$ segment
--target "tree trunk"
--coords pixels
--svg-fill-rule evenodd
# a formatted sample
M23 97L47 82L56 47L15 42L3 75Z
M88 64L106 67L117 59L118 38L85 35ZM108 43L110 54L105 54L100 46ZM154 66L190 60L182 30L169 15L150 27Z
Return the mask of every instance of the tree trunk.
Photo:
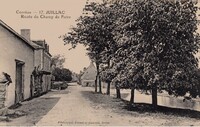
M157 108L157 84L155 82L152 87L152 104L154 108Z
M99 93L102 93L101 86L100 74L99 69L99 65L100 64L96 63L97 75L96 81L97 80L99 84Z
M97 89L98 77L98 71L97 69L97 73L95 81L95 86L94 84L95 89L95 93L97 93ZM96 61L96 69L98 65L98 64Z
M132 87L131 92L130 104L134 104L134 92L135 88L133 88Z
M109 80L107 83L107 90L106 94L109 95L110 95L110 86L111 82ZM110 60L108 60L108 64L107 62L108 65L109 70L110 68Z
M100 76L99 74L99 93L102 93L101 81Z
M97 94L97 77L96 75L95 84L95 91Z
M108 82L107 85L107 90L106 94L109 95L110 95L110 86L111 82Z
M117 98L121 99L121 95L120 90L121 89L117 88L116 89Z
M198 90L198 94L200 98L200 85L197 85Z

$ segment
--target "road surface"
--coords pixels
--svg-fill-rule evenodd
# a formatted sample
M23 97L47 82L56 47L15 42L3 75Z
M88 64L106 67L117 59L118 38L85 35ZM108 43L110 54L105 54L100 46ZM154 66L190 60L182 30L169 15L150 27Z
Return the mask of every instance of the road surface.
M68 87L69 94L61 94L53 95L53 97L60 97L60 99L56 105L35 125L40 126L44 125L59 126L66 126L83 125L85 126L90 125L88 126L95 125L93 126L100 125L127 125L127 123L130 123L131 118L126 120L127 121L123 123L123 121L119 121L119 117L116 113L115 115L110 111L102 109L95 110L97 109L92 108L91 103L90 101L86 99L82 96L81 91L85 91L89 89L93 90L92 89L87 87L82 87L78 85L75 82Z
M132 112L122 108L117 108L124 104L120 101L106 95L92 93L91 91L94 91L94 88L86 87L81 87L75 83L71 83L69 87L65 90L57 91L52 91L40 97L22 103L22 105L13 111L23 112L27 114L21 117L11 118L11 121L7 122L0 121L0 125L19 126L17 125L26 126L34 126L32 125L41 126L99 126L97 125L106 126L140 126L144 125L149 126L153 126L151 125L157 126L164 125L168 126L173 125L188 125L186 126L195 125L200 125L199 119L180 116L169 114L146 112L140 113L142 112Z

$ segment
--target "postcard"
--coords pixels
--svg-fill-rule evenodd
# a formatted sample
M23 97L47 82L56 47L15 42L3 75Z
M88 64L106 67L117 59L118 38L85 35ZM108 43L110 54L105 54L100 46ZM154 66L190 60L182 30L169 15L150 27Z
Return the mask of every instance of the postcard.
M0 126L199 126L200 110L200 90L199 51L199 2L194 0L88 0L0 0L0 110Z

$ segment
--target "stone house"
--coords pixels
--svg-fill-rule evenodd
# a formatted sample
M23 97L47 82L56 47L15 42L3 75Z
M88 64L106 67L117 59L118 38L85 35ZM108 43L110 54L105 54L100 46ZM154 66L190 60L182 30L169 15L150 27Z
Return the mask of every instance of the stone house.
M32 46L35 48L34 53L34 70L32 74L31 77L31 97L38 96L49 91L51 86L51 59L52 55L49 52L49 46L46 42L45 40L31 40L30 34L31 35L30 29L22 29L21 31L21 35L25 38L30 41ZM37 73L34 77L34 71Z
M32 72L34 68L34 52L35 48L31 45L31 42L20 35L16 32L10 27L2 21L0 19L0 48L1 46L0 55L0 71L4 72L10 75L12 81L13 82L8 85L4 84L1 83L0 85L6 85L6 93L5 97L1 96L0 97L2 98L0 99L5 98L4 102L4 106L8 107L19 102L29 98L30 96L30 81ZM2 91L0 91L0 95L2 94Z
M36 47L35 45L36 50L35 51L35 55L34 53L35 57L34 66L38 68L38 69L42 71L43 76L42 77L42 83L40 84L41 88L41 93L45 93L49 91L51 87L51 76L52 78L51 73L52 72L51 65L51 57L52 57L50 53L49 52L49 46L46 42L45 40L39 40L35 41L32 41L33 43L37 45Z
M91 86L89 87L94 86L95 86L95 81L97 73L96 68L92 62L90 64L86 69L81 77L81 85L84 87L86 87Z
M30 98L31 97L35 96L35 93L37 85L39 85L41 89L40 94L46 92L50 90L51 78L51 55L49 52L49 45L43 40L35 41L31 41L30 38L30 30L28 29L22 29L21 31L21 35L19 34L10 27L7 24L0 20L0 48L1 46L0 55L0 75L3 72L7 74L8 74L12 81L12 82L8 83L2 82L0 80L0 109L4 107L9 107L20 102ZM40 84L35 84L33 81L33 73L36 68L38 69L41 76Z
M97 72L96 68L92 62L91 62L89 66L85 69L82 76L81 77L81 82L80 84L84 87L93 87L95 86L95 82L97 74ZM106 88L107 87L107 83L102 81L101 80L101 84L103 88ZM111 84L111 88L114 88L113 84L112 86ZM97 84L99 82L98 78L97 80Z

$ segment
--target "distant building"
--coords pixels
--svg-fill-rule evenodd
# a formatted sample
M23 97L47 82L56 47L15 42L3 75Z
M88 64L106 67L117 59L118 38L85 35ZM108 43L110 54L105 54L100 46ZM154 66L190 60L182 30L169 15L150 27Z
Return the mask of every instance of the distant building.
M95 81L97 73L96 68L92 62L91 62L89 66L88 65L88 69L87 67L86 69L81 77L81 85L85 87L88 86L95 86Z

